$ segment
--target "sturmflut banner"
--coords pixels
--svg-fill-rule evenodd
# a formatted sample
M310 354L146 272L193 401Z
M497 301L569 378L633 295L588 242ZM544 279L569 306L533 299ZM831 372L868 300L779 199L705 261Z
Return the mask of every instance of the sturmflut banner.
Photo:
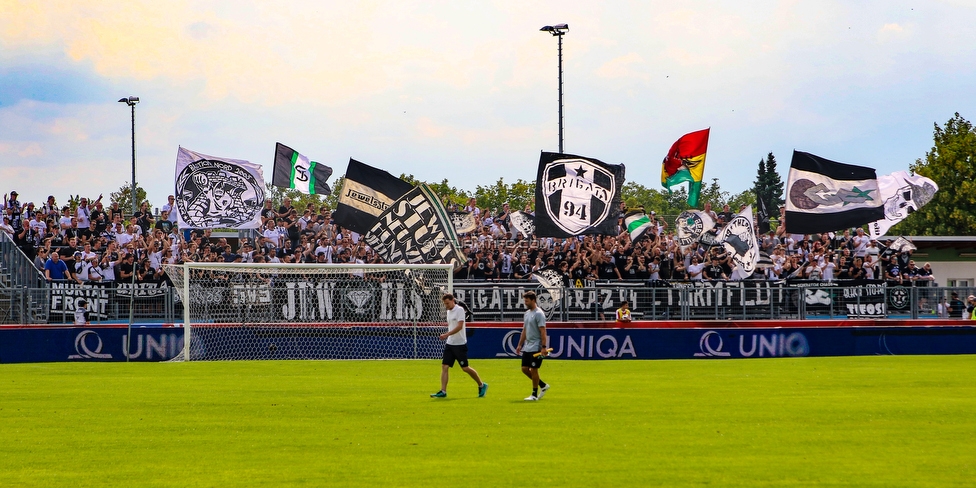
M460 253L457 248L457 237L452 223L436 194L425 184L421 184L394 202L383 212L365 235L366 242L386 263L432 264L445 263L456 264L461 262Z

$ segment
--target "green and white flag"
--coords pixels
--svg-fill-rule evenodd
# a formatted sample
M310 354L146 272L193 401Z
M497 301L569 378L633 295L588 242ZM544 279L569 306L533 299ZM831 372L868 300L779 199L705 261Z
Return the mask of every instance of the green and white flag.
M282 188L296 189L303 193L325 195L331 194L331 190L326 181L331 177L333 170L329 167L314 161L310 161L307 157L280 143L277 143L274 165L272 184Z
M625 215L624 222L632 241L636 242L642 237L648 235L648 231L653 234L656 229L654 224L642 209L630 209Z

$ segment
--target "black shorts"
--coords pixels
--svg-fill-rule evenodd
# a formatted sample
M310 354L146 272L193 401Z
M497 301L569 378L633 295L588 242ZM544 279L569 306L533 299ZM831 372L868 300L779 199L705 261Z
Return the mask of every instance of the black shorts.
M468 348L466 344L464 345L445 345L442 361L442 364L453 367L455 361L463 368L468 367Z
M522 357L522 367L534 368L535 369L541 368L542 363L544 358L541 356L536 357L533 355L538 354L539 351L532 352L523 352Z

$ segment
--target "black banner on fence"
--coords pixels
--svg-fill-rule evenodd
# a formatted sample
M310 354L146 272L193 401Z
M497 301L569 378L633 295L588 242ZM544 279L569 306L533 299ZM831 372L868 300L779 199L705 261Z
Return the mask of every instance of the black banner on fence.
M525 310L521 296L525 291L534 290L539 296L538 304L551 320L611 320L622 301L627 300L636 319L720 319L733 318L754 319L798 316L802 306L806 316L845 316L851 318L873 318L886 316L885 285L882 281L839 282L775 282L756 280L740 281L715 281L659 282L653 288L644 283L599 283L587 288L566 288L557 301L545 288L534 282L509 283L463 282L455 283L455 295L469 305L476 321L520 321Z
M78 305L78 301L84 299L87 303L90 318L104 319L108 317L108 306L110 295L109 287L104 284L81 284L74 282L53 282L50 288L50 313L55 314L73 314Z

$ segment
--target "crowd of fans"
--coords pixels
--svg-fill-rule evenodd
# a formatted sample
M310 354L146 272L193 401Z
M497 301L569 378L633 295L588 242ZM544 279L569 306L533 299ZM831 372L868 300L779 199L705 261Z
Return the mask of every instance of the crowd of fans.
M617 235L590 235L565 239L525 237L513 227L509 204L497 209L480 207L473 198L464 205L449 205L449 209L472 212L478 231L459 236L464 261L455 271L455 280L530 280L533 272L548 267L562 274L567 285L606 280L666 281L673 280L805 279L822 281L875 279L906 284L926 285L935 280L928 262L918 267L909 251L897 253L865 235L861 228L810 236L786 234L781 218L779 227L760 237L760 247L770 259L750 277L739 276L725 247L696 244L682 249L666 219L649 212L651 231L634 243L623 223L624 206L619 209ZM335 226L328 206L311 204L299 210L286 197L277 209L269 199L261 213L262 228L239 240L216 237L208 230L178 231L173 195L155 216L146 202L134 215L126 215L116 202L105 208L101 194L94 202L82 197L77 206L59 206L51 195L43 205L19 202L17 191L4 196L2 231L8 233L48 280L74 280L80 282L130 281L146 282L166 280L162 265L186 262L303 263L379 263L383 261L356 233ZM704 210L721 226L735 215L727 206L715 213L707 203ZM531 207L522 211L533 214Z

